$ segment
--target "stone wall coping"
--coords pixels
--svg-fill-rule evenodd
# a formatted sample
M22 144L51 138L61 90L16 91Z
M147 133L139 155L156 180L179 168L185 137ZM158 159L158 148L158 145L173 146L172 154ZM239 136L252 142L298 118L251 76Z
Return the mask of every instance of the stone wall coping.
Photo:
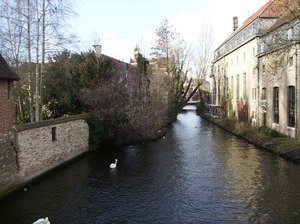
M45 120L31 123L17 124L15 127L17 132L31 129L38 128L44 126L53 125L61 123L63 123L71 121L84 119L89 117L90 115L90 113L82 113L84 114L66 116L62 117Z

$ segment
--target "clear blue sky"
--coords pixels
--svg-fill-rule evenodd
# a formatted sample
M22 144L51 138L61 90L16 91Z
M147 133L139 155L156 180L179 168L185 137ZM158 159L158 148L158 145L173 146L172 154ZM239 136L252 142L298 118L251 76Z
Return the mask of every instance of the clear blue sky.
M141 48L143 54L147 55L155 37L155 29L159 28L162 20L167 19L182 35L186 39L191 41L195 40L200 30L201 23L201 19L205 15L209 15L214 27L216 45L219 44L232 33L232 20L233 16L239 16L239 25L264 4L268 0L168 0L78 0L76 12L79 14L76 25L74 25L81 42L78 46L78 50L83 51L87 51L94 44L101 44L103 54L128 62L133 55L134 47L138 44Z

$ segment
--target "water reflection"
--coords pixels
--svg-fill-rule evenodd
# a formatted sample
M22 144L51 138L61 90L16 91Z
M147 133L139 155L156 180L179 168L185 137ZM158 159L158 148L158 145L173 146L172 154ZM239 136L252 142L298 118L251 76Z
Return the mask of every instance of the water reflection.
M198 223L300 223L300 182L298 181L300 173L300 166L286 161L253 146L233 136L196 115L192 108L187 108L178 116L178 120L169 127L166 137L154 142L130 146L125 148L90 154L56 172L40 181L35 183L25 192L21 191L0 201L0 223L31 223L38 218L48 216L52 223ZM118 158L118 165L116 169L110 169L109 164L113 162Z

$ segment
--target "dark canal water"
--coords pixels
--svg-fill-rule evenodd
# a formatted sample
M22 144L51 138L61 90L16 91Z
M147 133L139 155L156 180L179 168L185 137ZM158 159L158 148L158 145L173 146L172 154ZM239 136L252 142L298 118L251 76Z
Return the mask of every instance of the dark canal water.
M257 148L233 136L196 115L194 111L186 110L178 115L178 120L171 125L165 137L155 142L135 145L109 152L99 152L88 155L72 163L28 187L27 191L21 190L7 197L0 201L0 224L29 224L42 217L49 217L51 224L74 223L202 223L300 223L300 166L284 160ZM117 168L112 171L109 166L113 161L118 158Z

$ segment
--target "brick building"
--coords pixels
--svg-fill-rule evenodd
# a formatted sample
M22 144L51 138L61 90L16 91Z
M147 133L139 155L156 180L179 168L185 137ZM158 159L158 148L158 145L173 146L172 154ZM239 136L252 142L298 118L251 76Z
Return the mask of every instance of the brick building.
M8 182L12 181L16 176L11 174L17 174L18 169L17 158L16 159L17 154L15 146L16 144L16 134L14 130L15 120L15 114L14 91L14 82L20 79L18 75L14 73L0 53L0 171L1 175L0 188Z

